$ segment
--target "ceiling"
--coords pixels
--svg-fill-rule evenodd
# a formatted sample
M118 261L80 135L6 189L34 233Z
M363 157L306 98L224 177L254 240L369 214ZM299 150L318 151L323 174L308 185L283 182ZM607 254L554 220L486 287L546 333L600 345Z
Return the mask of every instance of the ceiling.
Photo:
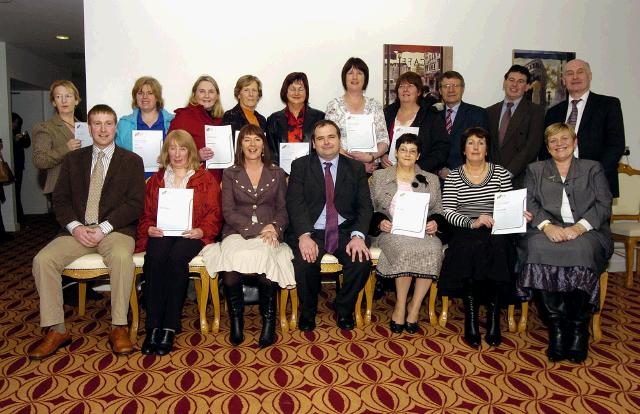
M0 0L0 40L19 48L26 50L58 65L71 68L74 75L84 76L85 67L84 62L84 35L83 0ZM62 41L55 38L56 34L64 34L70 36L70 40Z

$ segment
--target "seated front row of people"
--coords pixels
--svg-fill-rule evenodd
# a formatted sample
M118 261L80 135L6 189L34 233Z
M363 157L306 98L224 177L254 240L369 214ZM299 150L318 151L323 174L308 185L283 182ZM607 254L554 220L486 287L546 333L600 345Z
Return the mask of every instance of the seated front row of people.
M312 142L315 152L293 162L288 185L283 170L272 165L262 129L251 124L242 128L236 146L235 165L225 170L222 187L202 169L192 137L184 130L171 131L164 143L160 159L162 169L148 181L143 214L143 169L140 157L114 146L115 112L105 105L97 105L88 114L94 146L70 154L65 160L53 200L57 218L70 234L53 240L34 259L34 275L41 300L41 326L51 328L42 343L29 354L32 359L44 359L72 340L63 318L60 273L73 259L94 251L103 255L111 275L113 328L109 340L116 354L126 354L134 350L126 330L128 297L132 281L133 225L140 216L136 251L146 250L144 270L146 282L147 334L141 350L146 354L170 353L180 320L190 260L209 244L202 253L211 275L222 271L231 322L230 343L237 345L243 342L243 313L242 278L251 275L257 276L263 325L258 345L265 347L275 343L275 295L278 288L297 286L301 304L300 330L314 330L320 284L320 262L325 252L334 254L343 266L343 283L335 299L336 321L340 329L354 329L353 310L358 292L364 287L371 265L368 232L379 233L378 243L382 250L377 270L382 276L396 277L398 300L390 322L392 332L416 332L420 304L436 276L446 293L460 285L465 288L465 341L474 347L479 346L476 283L491 283L486 340L491 346L500 344L498 285L514 283L512 246L507 236L490 235L493 194L511 189L507 171L486 161L488 133L480 127L466 131L461 150L466 162L447 177L441 209L437 177L418 169L418 137L408 134L396 139L397 165L374 174L370 192L364 166L340 152L340 130L334 122L324 119L315 125ZM566 293L570 329L568 345L557 336L564 331L563 306L550 293L542 298L553 327L548 355L552 361L566 357L578 363L586 358L589 337L584 334L597 277L611 253L606 223L610 213L611 199L599 164L573 160L570 128L558 123L547 130L547 144L552 155L564 153L538 177L536 163L529 168L529 212L524 215L537 226L529 230L530 248L521 287ZM168 237L155 225L160 188L193 188L194 194L192 229L177 237ZM412 240L390 233L397 191L429 192L431 196L425 238ZM568 186L552 207L545 206L547 188L536 187L535 180ZM546 258L548 254L561 254L564 247L573 249L571 257L586 258L576 263ZM542 252L538 234L544 230L557 253ZM452 233L441 270L442 244L434 234ZM405 305L412 276L418 278L408 311ZM219 232L223 214L225 222L222 243L211 244ZM563 276L552 283L551 270ZM575 206L580 191L580 210ZM80 179L91 174L90 183ZM553 263L553 269L539 263Z

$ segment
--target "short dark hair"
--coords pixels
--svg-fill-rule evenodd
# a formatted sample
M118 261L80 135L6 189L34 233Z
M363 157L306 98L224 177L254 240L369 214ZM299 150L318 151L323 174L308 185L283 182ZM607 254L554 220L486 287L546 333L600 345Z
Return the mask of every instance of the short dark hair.
M318 128L323 127L328 125L332 126L336 129L339 140L341 137L341 133L340 129L337 124L333 121L328 119L323 119L316 122L313 127L313 132L312 137L315 141L315 133Z
M22 117L18 114L14 112L12 112L12 123L15 122L17 123L15 128L12 128L14 132L16 131L19 133L21 130L22 129L23 121Z
M308 104L309 98L309 86L307 76L304 72L292 72L286 76L284 80L280 91L280 95L281 101L285 104L287 104L287 94L289 86L296 82L300 82L304 85L305 91L305 105Z
M117 115L115 111L109 106L105 104L97 104L90 109L87 115L87 121L91 123L91 117L96 114L102 113L103 114L109 114L113 116L116 122L117 122Z
M526 76L527 84L531 84L531 74L529 70L524 66L516 64L513 64L505 74L504 77L505 81L507 79L510 73L519 73Z
M246 124L240 129L236 143L236 147L234 157L234 164L237 166L244 166L244 156L242 150L242 141L245 136L250 135L255 135L261 138L263 142L263 147L262 160L264 164L268 166L272 164L270 149L264 132L260 127L252 124Z
M423 91L423 85L422 78L416 72L409 71L400 75L396 81L395 90L397 97L399 93L399 88L402 83L407 83L412 84L417 87L418 93L417 100L419 101L421 95Z
M463 77L460 73L456 71L451 70L443 73L439 76L438 81L438 90L439 88L440 90L441 86L442 79L446 78L451 79L456 79L460 80L462 88L463 87L465 86L465 82Z
M466 157L464 153L467 141L470 137L475 136L479 138L483 138L485 140L487 151L487 155L485 156L485 160L489 159L491 152L491 144L490 133L485 129L481 127L472 127L466 129L463 133L461 137L461 145L460 150L463 160L466 160Z
M399 150L400 146L403 144L413 144L417 147L419 152L419 140L417 135L412 133L405 133L400 136L400 137L396 139L395 146L396 151Z
M342 84L344 89L347 90L346 81L346 76L350 69L354 68L363 72L364 78L363 90L367 89L369 78L369 69L367 65L361 58L356 57L352 57L347 60L342 69L341 76Z

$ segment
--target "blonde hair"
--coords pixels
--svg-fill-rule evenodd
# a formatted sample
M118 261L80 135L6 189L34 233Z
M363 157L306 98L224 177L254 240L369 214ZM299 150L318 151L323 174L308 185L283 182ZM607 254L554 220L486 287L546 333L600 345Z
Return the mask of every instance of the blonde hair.
M258 77L251 75L242 75L237 81L234 90L234 94L235 98L239 101L239 97L241 90L245 87L249 85L253 82L256 82L258 89L258 100L260 100L262 96L262 84Z
M156 99L156 109L159 110L164 107L164 101L162 95L162 87L158 80L152 77L148 76L143 76L136 80L132 89L132 101L131 105L132 109L137 108L137 93L146 85L150 87Z
M55 102L54 95L54 91L57 87L62 86L72 91L75 97L75 100L79 103L81 100L78 89L76 87L71 81L67 80L55 80L50 86L50 101L52 104ZM58 112L57 108L54 109Z
M187 167L190 169L197 170L200 168L200 162L197 149L193 139L190 133L180 129L171 131L166 137L161 150L160 157L160 165L163 169L170 165L169 152L169 148L172 143L175 143L176 145L186 147L188 151L188 163Z
M224 112L223 108L221 104L220 95L220 90L218 85L214 78L208 75L201 75L195 82L192 87L192 92L188 102L188 104L194 105L198 105L195 95L199 84L204 81L207 81L213 84L217 94L217 99L212 108L209 112L215 118L220 118L223 116Z
M548 141L550 137L562 132L567 131L575 142L577 136L572 126L565 123L559 122L549 125L545 130L544 135L544 139L545 145L548 145Z

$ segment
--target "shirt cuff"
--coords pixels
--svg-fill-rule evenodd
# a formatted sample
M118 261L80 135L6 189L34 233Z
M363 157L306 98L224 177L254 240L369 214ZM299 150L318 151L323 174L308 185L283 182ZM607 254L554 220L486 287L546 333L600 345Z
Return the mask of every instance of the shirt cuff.
M587 220L583 218L584 219L580 219L577 224L581 224L586 230L587 231L589 231L593 229L593 228Z
M364 234L358 231L352 231L351 233L351 237L352 237L356 236L362 238L360 239L365 239L365 238Z
M75 220L67 224L66 228L71 235L73 235L73 231L76 230L74 229L83 225L81 222Z
M544 220L536 227L541 231L543 230L544 226L551 223L550 220Z
M98 225L105 236L107 235L114 230L113 226L107 221L104 221Z

